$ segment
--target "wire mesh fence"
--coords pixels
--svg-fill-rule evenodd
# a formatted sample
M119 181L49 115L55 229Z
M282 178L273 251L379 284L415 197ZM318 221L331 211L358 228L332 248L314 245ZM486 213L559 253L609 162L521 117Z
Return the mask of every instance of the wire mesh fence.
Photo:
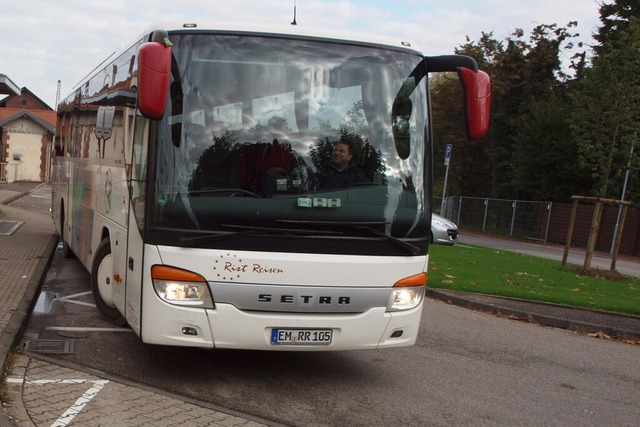
M440 214L455 222L460 228L470 231L479 231L497 235L510 236L523 239L541 241L545 243L566 244L572 209L572 203L538 202L487 198L451 196L444 199L434 197L432 206L441 208ZM620 217L618 209L614 206L605 206L598 228L596 250L611 253L613 249L613 238L619 225L623 228L620 247L620 254L640 257L640 209L630 209L623 224L619 224ZM576 247L586 247L591 229L594 205L590 204L582 204L578 210L572 235L572 245Z
M442 206L442 215L456 222L458 226L471 230L476 230L501 235L505 235L533 240L547 241L552 206L552 202L535 202L485 198L463 197L446 197Z

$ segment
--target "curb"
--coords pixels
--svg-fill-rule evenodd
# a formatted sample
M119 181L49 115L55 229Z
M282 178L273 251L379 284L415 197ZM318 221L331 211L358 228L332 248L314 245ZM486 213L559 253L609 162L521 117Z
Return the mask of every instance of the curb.
M555 311L565 310L577 313L587 313L593 315L611 316L622 319L629 319L633 321L640 321L640 317L601 311L591 310L556 304L537 302L480 294L475 294L462 292L444 291L427 287L425 295L430 298L461 307L498 315L541 325L583 333L602 333L612 337L635 340L640 340L640 331L612 325L607 326L602 323L573 319L550 314L535 313L536 310L508 307L509 303L514 303L518 305L529 305L529 307L547 308ZM486 298L489 302L479 301Z
M46 185L46 183L40 183L32 189L28 191L16 192L16 194L12 196L8 197L1 202L0 201L0 205L9 205L15 201L21 198L26 196L31 193L36 191L42 187Z

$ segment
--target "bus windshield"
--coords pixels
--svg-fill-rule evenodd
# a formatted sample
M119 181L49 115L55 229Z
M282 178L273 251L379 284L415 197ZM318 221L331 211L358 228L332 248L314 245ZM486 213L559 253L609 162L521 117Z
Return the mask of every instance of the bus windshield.
M426 253L429 230L428 157L426 81L422 56L414 52L313 40L226 34L182 33L171 35L173 60L170 92L166 113L151 133L148 193L144 223L146 240L150 243L180 246L271 251L401 255Z

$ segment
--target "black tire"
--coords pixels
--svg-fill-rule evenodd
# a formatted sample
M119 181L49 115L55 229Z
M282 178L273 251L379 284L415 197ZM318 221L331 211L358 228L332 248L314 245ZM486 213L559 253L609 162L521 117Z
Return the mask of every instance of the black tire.
M91 273L91 286L96 305L103 318L109 322L121 326L126 325L126 320L112 303L113 269L110 240L107 238L102 241L98 247L93 261Z

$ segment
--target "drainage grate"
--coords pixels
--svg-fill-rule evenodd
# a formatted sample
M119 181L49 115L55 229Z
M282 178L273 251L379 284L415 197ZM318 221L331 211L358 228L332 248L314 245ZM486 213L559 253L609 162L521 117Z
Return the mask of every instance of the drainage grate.
M37 352L41 353L58 354L72 354L74 351L74 341L62 340L37 340L26 340L23 344L23 348L27 351Z
M10 235L14 233L23 223L24 222L14 221L0 220L0 235Z

